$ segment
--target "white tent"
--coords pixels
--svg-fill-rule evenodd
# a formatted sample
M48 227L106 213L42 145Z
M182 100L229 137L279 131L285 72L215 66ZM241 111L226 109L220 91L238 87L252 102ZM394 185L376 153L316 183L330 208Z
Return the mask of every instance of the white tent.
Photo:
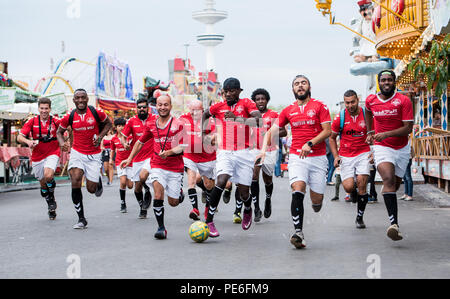
M37 104L35 103L15 103L12 109L11 109L4 111L0 111L0 119L17 120L19 120L24 119L28 117L32 114L36 114L35 115L39 114Z

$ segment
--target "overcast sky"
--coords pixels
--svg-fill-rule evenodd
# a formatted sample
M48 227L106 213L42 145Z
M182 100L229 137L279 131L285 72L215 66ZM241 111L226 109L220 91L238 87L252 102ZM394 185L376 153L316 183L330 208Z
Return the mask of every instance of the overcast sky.
M65 55L92 62L101 50L129 63L136 92L142 90L142 77L149 76L164 81L168 80L168 61L176 56L185 57L185 44L189 42L188 55L198 71L206 67L205 49L196 42L196 34L203 34L206 26L192 19L192 12L204 9L205 0L18 0L12 1L0 0L0 27L2 31L0 42L0 60L9 62L9 71L11 78L28 76L35 82L40 78L50 73L50 58L55 58L55 65L61 58L61 41L65 42ZM303 74L311 79L312 97L323 100L333 111L347 89L353 89L362 94L366 86L365 77L350 76L349 69L353 59L348 55L352 45L352 33L339 26L331 26L327 18L317 11L314 0L216 0L216 9L228 11L228 18L215 25L215 32L225 35L224 43L215 48L216 69L220 82L231 76L240 79L244 97L250 97L252 91L260 87L265 88L271 93L271 105L289 105L293 100L291 81L296 74ZM333 0L333 7L336 20L348 25L352 17L359 17L357 0ZM71 5L77 2L81 5L79 18L68 12Z

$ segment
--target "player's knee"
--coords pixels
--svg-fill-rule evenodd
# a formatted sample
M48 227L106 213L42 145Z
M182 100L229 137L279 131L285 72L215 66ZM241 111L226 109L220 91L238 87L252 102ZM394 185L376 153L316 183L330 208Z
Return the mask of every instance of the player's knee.
M214 187L214 181L212 180L206 180L204 183L206 189L209 190L213 189Z
M395 189L397 184L395 177L396 176L392 176L388 175L390 176L385 176L383 179L383 185L387 188L391 189Z
M50 183L53 179L53 174L51 173L44 173L44 177L43 178L46 183Z
M88 192L92 194L95 193L97 188L96 185L87 185L86 187Z
M227 185L227 179L226 179L222 177L220 178L218 178L217 181L217 187L222 188L220 189L224 189Z
M170 206L175 207L179 205L179 199L173 198L172 197L168 197L168 201Z
M318 204L312 204L312 209L313 207L314 212L316 212L316 213L320 211L322 207L322 203Z

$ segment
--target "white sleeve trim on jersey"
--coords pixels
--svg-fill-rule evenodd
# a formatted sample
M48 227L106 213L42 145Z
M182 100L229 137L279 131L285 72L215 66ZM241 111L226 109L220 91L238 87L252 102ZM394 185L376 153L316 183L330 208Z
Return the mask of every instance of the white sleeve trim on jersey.
M65 127L61 124L58 126L64 129L68 129Z
M142 144L146 144L145 143L140 141L141 140L138 140L136 141Z
M125 137L128 138L130 136L127 136L124 134L123 133L121 130L120 134Z
M414 122L414 119L410 120L403 120L401 121L410 122Z
M331 119L330 121L326 121L319 124L330 123L331 123Z

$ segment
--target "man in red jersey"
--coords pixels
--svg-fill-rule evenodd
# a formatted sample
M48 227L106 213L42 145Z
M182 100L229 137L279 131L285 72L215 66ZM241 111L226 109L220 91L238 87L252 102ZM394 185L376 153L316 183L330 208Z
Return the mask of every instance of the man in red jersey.
M278 134L279 128L284 127L288 124L291 124L292 136L292 144L290 148L289 163L289 180L292 190L291 212L292 218L296 232L291 237L290 242L297 248L302 248L306 246L305 239L302 231L304 211L303 202L307 184L310 188L310 195L312 203L312 207L315 212L319 212L321 208L326 184L326 177L328 165L328 161L326 157L326 146L324 140L330 136L331 132L331 122L329 110L325 104L318 100L311 98L311 89L309 79L303 75L297 75L292 82L292 88L296 101L281 112L279 118L264 137L263 145L261 152L257 159L261 158L261 163L263 163L265 158L269 142L274 134Z
M131 152L131 150L126 150L124 146L123 146L119 137L127 121L123 118L119 118L114 121L114 124L117 132L111 140L111 151L109 164L113 166L113 158L115 153L115 163L117 170L117 175L119 178L119 190L121 201L121 207L120 211L123 213L127 212L126 200L125 199L126 192L126 188L133 189L132 172L132 165L122 169L119 166L121 162L127 159Z
M145 183L150 174L150 163L153 152L153 140L149 140L134 158L132 165L132 179L135 183L135 195L140 207L139 218L143 219L147 218L147 211L151 204L152 199L150 189ZM130 146L127 141L127 138L132 137L132 142L131 146L132 148L143 134L145 130L146 123L150 121L154 117L149 110L147 99L139 99L136 104L137 106L137 115L129 119L126 124L119 137L125 149L130 149ZM142 192L143 186L145 190L145 194Z
M203 115L203 136L207 134L206 126L208 120L211 116L215 117L215 123L217 132L218 146L216 169L217 178L215 187L211 193L210 200L210 205L206 221L210 229L210 237L218 237L219 233L215 227L213 220L214 215L227 182L231 177L233 182L239 185L240 198L244 201L244 215L242 223L242 229L247 230L250 228L252 221L251 197L249 191L253 174L254 158L250 150L250 126L257 126L260 119L261 115L254 102L247 98L240 99L239 96L242 91L239 80L235 78L229 78L224 81L223 90L226 100L212 105Z
M40 98L38 101L39 116L35 116L26 122L17 138L17 142L27 145L32 149L32 167L35 177L39 180L41 187L41 195L46 201L48 205L48 215L50 220L56 219L56 211L57 205L54 196L54 191L56 184L54 178L54 173L58 165L60 154L60 150L58 142L56 139L56 133L61 120L50 115L51 107L51 100L47 98ZM31 134L31 139L26 138Z
M158 228L154 236L158 239L167 239L167 231L164 225L164 192L167 191L168 201L171 206L176 206L183 201L183 196L179 195L182 188L184 167L183 158L183 150L184 146L180 143L183 133L183 123L170 115L172 107L170 95L161 95L157 100L156 106L158 113L158 117L153 118L147 122L144 133L134 146L128 159L121 163L121 167L123 168L129 165L136 154L141 151L145 143L154 138L154 154L151 160L151 181L153 185L154 193L154 199L153 208L158 224Z
M265 186L266 194L264 213L264 218L269 218L271 214L271 200L273 188L272 178L276 162L278 158L277 140L271 139L271 145L267 150L264 162L263 164L256 164L255 163L251 188L251 193L252 199L255 209L254 213L255 215L254 222L259 222L262 216L262 212L259 206L259 174L261 169L263 170L262 175ZM267 90L261 88L255 90L252 94L251 98L255 103L262 116L263 124L261 128L253 128L253 140L255 148L252 152L254 153L255 157L260 154L265 133L271 128L273 124L279 116L277 112L267 108L270 96ZM285 128L280 128L279 137L283 137L287 135ZM238 211L235 211L234 217L239 217L240 215L236 213Z
M363 217L368 200L367 185L370 172L370 146L366 143L367 133L364 108L359 106L359 101L356 92L352 90L347 90L344 95L344 99L345 109L336 116L332 123L332 133L329 140L331 151L334 157L334 164L337 168L340 164L340 174L342 181L342 185L347 193L351 193L357 191L356 200L357 198L357 215L355 223L357 228L365 228ZM340 140L339 153L336 139L339 135ZM356 187L355 184L355 177L356 179Z
M403 238L399 230L397 212L397 199L396 192L400 186L408 164L411 150L411 147L408 141L408 136L412 131L414 120L411 101L408 97L396 92L396 77L394 72L390 70L382 71L378 74L378 80L380 88L380 93L368 96L366 100L366 121L368 133L367 140L369 144L373 142L374 161L378 171L383 181L383 187L382 192L390 221L390 225L387 231L388 237L395 241L400 240ZM375 125L375 131L371 130Z
M184 121L184 127L187 134L187 142L188 146L185 150L183 156L184 163L188 177L188 195L193 208L189 215L190 218L194 220L199 220L200 213L198 209L198 201L196 189L195 187L197 183L197 173L201 176L200 180L203 180L203 184L207 190L206 207L209 205L209 196L214 186L215 175L216 153L215 148L206 144L203 144L202 135L202 116L204 111L202 102L195 99L189 106L190 112L180 116L180 121ZM208 128L207 133L213 132L215 128L211 119Z
M57 132L57 137L59 144L63 151L68 151L70 146L69 142L64 139L64 133L70 125L72 129L73 135L73 141L68 168L71 180L72 190L72 199L79 218L78 222L72 228L79 229L87 228L87 222L84 213L81 188L83 176L86 178L86 187L89 193L94 193L97 197L101 196L103 190L101 179L101 150L100 146L102 139L112 127L112 123L104 112L88 105L88 97L87 92L83 89L77 89L74 93L73 101L75 105L75 109L63 117ZM100 131L101 126L104 128Z

